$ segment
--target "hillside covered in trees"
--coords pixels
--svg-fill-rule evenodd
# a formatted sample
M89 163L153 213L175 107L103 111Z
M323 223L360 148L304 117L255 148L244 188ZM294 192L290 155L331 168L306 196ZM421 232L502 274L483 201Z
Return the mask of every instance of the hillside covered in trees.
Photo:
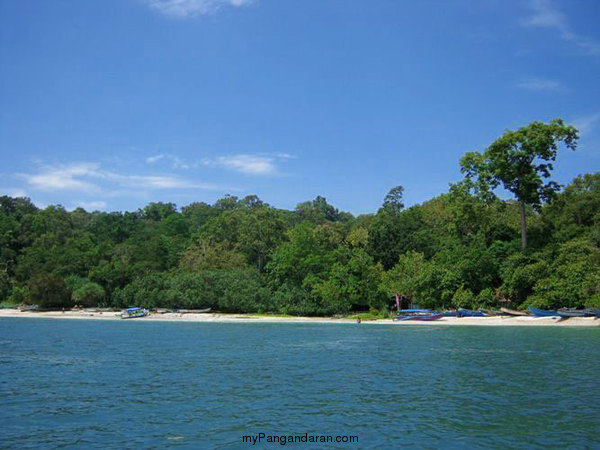
M152 203L137 212L87 212L81 208L70 212L58 205L39 209L26 198L0 197L0 299L6 304L34 303L49 309L75 305L124 307L135 306L197 309L206 308L226 312L270 312L310 315L346 314L352 311L389 311L396 293L425 307L443 308L500 306L499 301L512 300L512 307L600 307L600 172L578 176L566 187L539 185L547 197L527 196L518 182L514 200L502 200L482 187L485 181L494 189L494 169L488 161L498 161L498 155L486 154L467 154L462 162L465 181L451 186L448 192L422 204L404 209L401 186L391 189L377 213L356 217L338 210L321 197L300 204L292 211L273 208L254 195L241 198L226 196L211 205L200 202L177 208L173 203ZM522 136L519 146L512 142L507 148L526 147L527 137Z

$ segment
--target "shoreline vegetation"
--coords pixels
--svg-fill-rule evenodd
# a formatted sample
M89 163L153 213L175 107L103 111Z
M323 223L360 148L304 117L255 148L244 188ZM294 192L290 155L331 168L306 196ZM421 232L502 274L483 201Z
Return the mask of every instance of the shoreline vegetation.
M399 185L390 189L377 213L356 216L336 209L323 196L298 204L293 211L272 207L254 195L239 198L228 194L211 205L200 201L179 208L173 203L154 202L135 212L88 212L81 208L69 211L59 205L39 209L27 198L0 197L0 306L37 305L40 310L68 310L77 304L83 307L209 310L230 314L276 314L317 317L347 317L360 313L364 319L389 316L391 310L418 308L435 310L478 309L600 309L600 172L578 175L566 188L549 179L559 150L575 150L579 133L558 118L547 123L534 122L515 131L507 131L482 152L467 152L459 162L464 179L451 185L448 192L406 209L404 205L404 187ZM509 199L497 197L496 191L511 195Z
M394 321L390 318L386 319L362 319L361 325L425 326L545 326L570 327L600 327L600 319L593 317L577 317L562 319L557 317L505 316L494 316L492 317L447 317L434 321L424 323L407 321L403 322ZM315 323L338 324L353 324L358 326L356 319L349 317L340 318L322 317L296 317L280 315L235 314L215 313L189 313L183 314L174 312L159 314L153 314L133 320L149 322L212 323ZM122 320L116 311L78 310L33 312L7 308L0 310L0 318L24 318L82 320Z

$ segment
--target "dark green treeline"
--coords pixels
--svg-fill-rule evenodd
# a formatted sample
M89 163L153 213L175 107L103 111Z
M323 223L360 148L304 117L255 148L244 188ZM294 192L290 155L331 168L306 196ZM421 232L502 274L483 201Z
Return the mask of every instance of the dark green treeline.
M301 314L343 314L352 310L387 309L394 293L401 293L428 307L472 307L497 305L500 298L512 299L515 305L528 304L544 307L600 306L600 173L579 176L538 213L529 211L528 249L521 251L519 207L517 202L496 200L486 202L460 188L409 209L382 208L377 214L356 217L338 211L321 197L299 205L293 212L272 208L253 196L240 199L228 196L211 205L197 202L177 210L174 204L154 203L137 212L115 213L87 212L80 208L69 213L58 205L39 210L25 198L0 197L0 298L13 303L29 302L48 307L70 306L74 304L117 306L137 305L176 308L207 308L235 312L279 312Z

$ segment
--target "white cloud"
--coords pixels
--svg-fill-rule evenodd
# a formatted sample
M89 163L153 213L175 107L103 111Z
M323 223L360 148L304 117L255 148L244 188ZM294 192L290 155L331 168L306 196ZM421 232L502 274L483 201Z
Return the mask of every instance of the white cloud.
M591 133L594 128L596 123L600 121L600 114L594 114L577 118L572 122L574 127L577 128L580 133L580 135L587 134Z
M80 178L94 174L98 166L96 164L80 163L63 166L49 166L43 167L41 172L36 174L17 174L21 177L24 178L31 187L38 190L53 191L59 190L66 191L94 192L100 188L96 185Z
M129 175L122 175L111 172L103 172L102 176L107 179L123 186L139 189L203 189L210 190L219 189L216 185L208 183L199 183L186 179L173 176L151 176Z
M592 55L600 55L600 43L594 40L578 34L572 30L565 15L555 7L551 0L531 0L530 5L533 10L533 14L522 22L523 26L550 28L558 31L561 39L573 43L586 53Z
M160 160L165 158L166 155L162 154L158 154L160 155L157 155L146 158L146 162L150 164L152 164Z
M93 163L77 163L68 165L50 166L43 166L37 174L17 174L22 178L34 189L42 191L52 192L57 190L66 191L102 194L106 194L113 191L117 188L126 188L138 190L147 189L205 189L209 190L220 189L215 185L208 183L201 183L172 175L150 175L122 174L112 171L102 170L99 164Z
M176 156L168 154L160 154L146 158L146 162L149 164L153 164L161 160L171 160L173 169L183 169L187 170L193 167L197 167L197 164L189 164L184 161L180 158Z
M223 6L230 6L239 7L251 3L252 0L145 0L146 4L152 8L167 16L178 18L187 18L214 13Z
M270 176L279 174L276 164L275 157L267 156L240 154L236 155L224 156L203 160L203 164L211 166L215 166L222 167L229 170L251 175L266 176Z
M546 79L534 78L531 78L519 81L516 85L519 88L535 91L549 91L558 92L564 90L563 86L559 81Z

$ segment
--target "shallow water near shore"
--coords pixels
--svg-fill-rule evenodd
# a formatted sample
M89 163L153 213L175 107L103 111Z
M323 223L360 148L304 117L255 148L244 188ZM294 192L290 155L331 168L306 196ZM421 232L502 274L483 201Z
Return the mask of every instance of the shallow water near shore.
M336 435L358 436L358 444L330 444L330 448L389 448L410 445L421 447L598 447L598 424L600 420L600 329L591 328L503 327L368 326L309 323L192 323L32 319L0 319L0 397L1 413L0 442L7 447L31 448L64 446L106 448L134 447L247 448L253 445L242 441L244 435ZM285 447L324 448L328 445L289 443ZM263 442L262 447L282 446Z

